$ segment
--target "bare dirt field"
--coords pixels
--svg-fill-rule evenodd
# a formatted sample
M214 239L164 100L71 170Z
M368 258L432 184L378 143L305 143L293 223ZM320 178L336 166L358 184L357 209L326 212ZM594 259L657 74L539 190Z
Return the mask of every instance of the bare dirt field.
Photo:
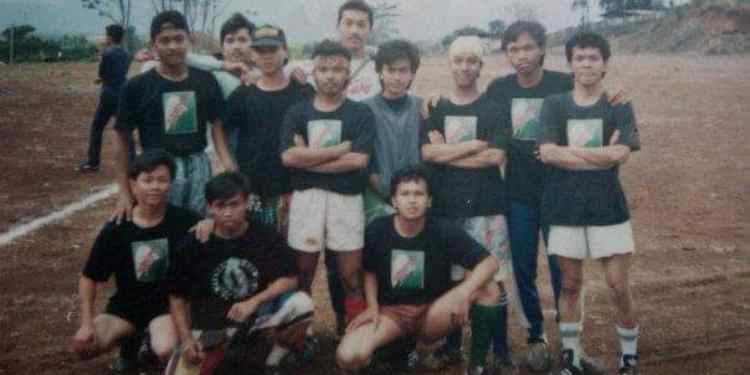
M640 352L643 374L743 374L750 371L750 207L750 109L750 56L706 56L614 55L606 85L611 89L624 88L634 103L639 122L643 150L633 155L621 172L632 211L637 247L631 281L641 318ZM96 106L97 88L91 83L95 78L96 64L78 64L0 66L0 213L0 233L76 200L112 182L112 130L106 131L102 171L96 175L78 175L74 168L85 154L88 125ZM86 363L76 362L68 349L69 339L78 327L77 278L94 237L114 204L111 198L0 249L0 374L104 374L113 355ZM607 290L599 265L591 262L586 269L587 308L584 343L588 353L603 360L613 371L619 345L615 337ZM332 374L333 324L321 276L314 291L318 305L315 327L324 337L323 354L301 373ZM413 90L422 95L448 91L450 84L446 58L426 58ZM483 84L509 70L502 57L489 57L482 75ZM525 336L514 315L511 319L512 347L520 361L525 349ZM548 52L548 67L566 71L559 49ZM546 276L540 281L546 307L552 306ZM556 342L552 314L548 311L547 333Z

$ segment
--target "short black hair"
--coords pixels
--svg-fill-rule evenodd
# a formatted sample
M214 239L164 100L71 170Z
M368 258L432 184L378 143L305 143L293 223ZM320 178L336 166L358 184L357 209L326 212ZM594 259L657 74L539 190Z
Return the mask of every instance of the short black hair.
M543 52L544 52L546 45L546 28L540 23L536 21L521 20L513 23L504 30L502 37L501 49L506 52L509 44L516 42L523 33L527 33L536 43ZM543 53L540 63L541 67L544 63L544 59L547 53Z
M410 63L412 73L416 73L420 65L421 59L419 49L412 43L404 39L396 39L384 43L379 46L374 58L375 64L376 72L381 73L384 65L389 65L400 59L407 59Z
M341 23L343 12L347 10L352 10L359 11L367 13L368 16L369 26L371 30L373 28L374 20L374 14L372 9L365 1L359 0L349 0L340 6L338 10L338 16L337 25Z
M390 196L394 197L400 184L408 182L414 182L425 181L426 191L427 195L432 197L432 191L429 174L426 168L419 164L418 164L405 167L394 172L390 186Z
M251 190L250 180L245 175L240 172L223 172L212 178L206 183L204 192L207 203L210 204L218 200L225 200L230 199L238 194L242 194L246 199Z
M329 39L326 39L315 45L312 55L312 60L319 56L326 57L340 56L345 58L347 61L351 61L352 57L351 52L347 49L339 42L334 41Z
M174 28L183 30L190 35L190 30L186 19L179 11L173 10L167 10L159 13L152 20L150 30L150 35L151 41L155 41L156 37L162 30L165 24L170 24Z
M235 33L241 29L246 28L251 35L256 28L256 26L254 23L248 20L245 16L240 13L233 13L222 25L220 31L220 43L223 47L225 36L229 34Z
M594 48L599 50L605 63L607 62L611 56L610 44L604 36L598 33L589 31L583 31L575 34L566 42L565 47L566 58L569 63L572 61L573 49L576 48Z
M124 35L124 29L122 25L118 24L110 24L105 28L105 32L107 36L111 39L113 43L118 44L122 42Z
M174 159L166 150L149 150L137 155L132 163L130 163L128 170L128 178L135 181L141 173L146 173L151 172L160 166L165 166L168 168L170 175L170 179L174 179L175 171L176 168Z

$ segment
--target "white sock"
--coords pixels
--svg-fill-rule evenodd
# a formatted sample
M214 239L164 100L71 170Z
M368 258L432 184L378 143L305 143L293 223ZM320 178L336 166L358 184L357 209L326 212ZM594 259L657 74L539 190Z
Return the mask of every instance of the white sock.
M283 358L289 353L289 349L286 348L278 344L274 344L274 345L266 360L266 366L278 366Z
M639 327L637 326L631 329L623 328L616 324L616 329L619 339L623 356L626 355L637 355L637 342L639 334ZM624 365L622 356L620 359L620 366Z
M563 349L571 349L573 352L573 365L580 368L580 358L582 351L580 340L582 329L582 323L559 323L559 332L561 339Z

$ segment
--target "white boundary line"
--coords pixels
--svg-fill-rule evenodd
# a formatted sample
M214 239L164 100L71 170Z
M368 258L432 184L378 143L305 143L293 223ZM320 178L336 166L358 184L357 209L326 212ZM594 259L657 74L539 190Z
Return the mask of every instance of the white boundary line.
M117 192L118 188L116 184L104 185L104 189L88 196L79 201L70 204L57 211L35 219L28 223L12 227L9 231L0 234L0 247L5 246L10 244L18 238L37 230L44 226L68 217L75 213L88 207L99 201L106 199Z

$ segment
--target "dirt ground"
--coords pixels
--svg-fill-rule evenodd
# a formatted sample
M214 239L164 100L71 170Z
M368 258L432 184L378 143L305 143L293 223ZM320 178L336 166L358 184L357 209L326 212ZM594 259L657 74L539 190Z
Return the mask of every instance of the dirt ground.
M618 55L612 60L606 86L613 90L624 88L635 105L644 150L633 155L621 172L633 215L637 249L632 268L632 284L641 319L640 351L643 374L744 374L750 370L750 250L746 244L750 236L750 145L750 110L750 56L698 56ZM106 131L102 171L95 175L79 175L74 168L85 155L88 126L96 106L95 64L0 66L0 208L0 232L77 200L112 181L112 130ZM0 374L104 374L113 357L108 356L86 363L76 362L68 349L69 339L78 326L77 277L94 237L114 204L111 198L0 249ZM588 354L600 358L613 370L618 349L606 287L599 264L591 263L586 268L587 309L584 341ZM321 276L313 293L319 304L314 326L324 336L323 354L301 373L324 374L332 373L333 325ZM450 84L446 58L426 58L413 90L421 95L448 91ZM509 70L502 57L488 57L482 76L483 84ZM514 314L511 318L512 348L518 360L523 358L526 337ZM540 281L548 318L547 332L555 342L549 285L545 276ZM547 65L552 68L566 70L559 50L548 51Z

